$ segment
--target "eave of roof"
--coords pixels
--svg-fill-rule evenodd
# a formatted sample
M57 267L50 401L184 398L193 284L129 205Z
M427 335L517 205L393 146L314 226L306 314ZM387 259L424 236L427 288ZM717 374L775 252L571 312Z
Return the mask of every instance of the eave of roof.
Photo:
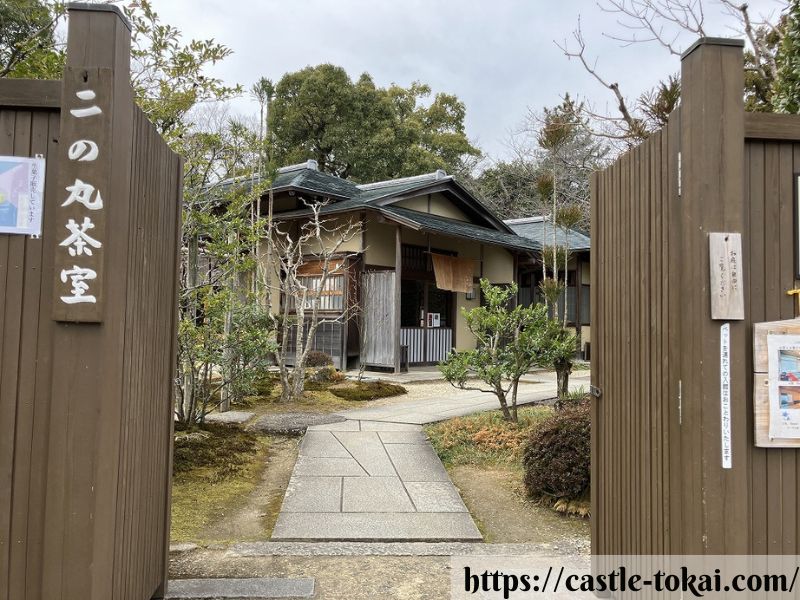
M515 234L498 231L489 228L458 220L395 206L380 207L380 212L389 218L393 218L416 224L422 229L442 234L500 246L519 251L530 252L537 252L541 250L541 245L533 241Z

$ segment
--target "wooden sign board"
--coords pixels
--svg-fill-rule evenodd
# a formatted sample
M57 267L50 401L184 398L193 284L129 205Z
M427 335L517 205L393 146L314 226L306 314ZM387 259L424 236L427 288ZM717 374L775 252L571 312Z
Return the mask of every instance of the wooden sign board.
M768 337L772 335L800 335L800 318L788 320L760 323L755 323L753 327L754 361L753 397L754 411L754 435L755 445L759 447L800 447L800 439L769 438L770 424L770 401Z
M742 269L742 258L741 233L709 233L711 312L711 318L715 320L744 320L744 303Z
M56 231L57 239L54 278L53 318L57 321L95 323L102 321L105 283L103 274L105 247L107 241L106 220L107 205L117 200L109 195L111 164L111 144L113 73L111 69L66 67L64 80L60 130L60 168Z

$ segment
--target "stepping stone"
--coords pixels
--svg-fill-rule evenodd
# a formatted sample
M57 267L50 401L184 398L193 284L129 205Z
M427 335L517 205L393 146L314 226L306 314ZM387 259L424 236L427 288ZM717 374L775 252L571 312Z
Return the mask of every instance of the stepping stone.
M336 432L335 436L347 451L371 477L396 477L397 473L394 468L376 432L363 432Z
M285 579L271 578L252 578L248 579L195 579L169 580L166 598L171 599L238 599L310 598L314 596L315 579L311 578L289 578Z
M280 541L322 541L329 540L352 541L482 541L481 535L468 513L326 513L318 515L306 513L294 513L280 512L271 540Z
M244 423L254 417L255 413L251 412L237 411L228 411L224 412L206 414L205 421L208 422L230 424L239 424Z
M281 510L288 512L337 512L341 511L342 485L342 477L301 477L293 476L288 483Z
M418 512L429 512L433 513L446 512L467 512L467 509L454 485L450 482L418 482L410 481L405 483L405 487Z
M304 437L299 450L299 454L303 456L316 457L339 458L353 458L350 454L342 445L332 432L328 431L307 431Z
M414 512L414 507L399 477L359 477L344 479L342 498L342 512L349 513L387 513Z
M293 476L302 477L340 477L367 476L367 474L361 466L352 458L336 458L314 457L299 456L293 472Z
M256 420L250 427L252 429L269 433L294 434L302 433L315 426L343 422L345 422L345 417L331 414L301 413L281 413L279 414L271 414L265 415Z
M420 431L382 431L378 433L381 440L384 444L427 444L428 440L426 434Z
M410 444L387 444L385 447L399 476L404 482L425 481L433 481L450 482L449 477L441 462L430 445Z

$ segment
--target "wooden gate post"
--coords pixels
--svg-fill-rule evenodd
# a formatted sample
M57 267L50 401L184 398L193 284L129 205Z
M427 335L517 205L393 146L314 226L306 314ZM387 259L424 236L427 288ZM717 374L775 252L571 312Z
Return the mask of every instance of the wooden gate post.
M730 321L731 375L732 469L723 469L721 457L720 333L723 322L711 320L709 232L738 232L743 234L747 245L744 203L744 168L743 41L705 37L689 48L682 56L679 190L679 226L681 233L680 258L681 272L680 279L681 359L680 370L682 471L685 475L682 496L684 554L746 554L748 550L747 520L749 512L748 475L748 406L749 370L746 366L750 352L745 321Z
M41 596L45 600L145 600L163 595L167 573L172 423L171 399L175 349L176 297L180 212L180 160L170 151L135 104L130 81L130 23L114 5L69 4L67 62L63 81L58 155L49 157L60 173L42 236L44 257L42 307L51 317L51 403ZM82 232L91 237L76 245L75 236Z

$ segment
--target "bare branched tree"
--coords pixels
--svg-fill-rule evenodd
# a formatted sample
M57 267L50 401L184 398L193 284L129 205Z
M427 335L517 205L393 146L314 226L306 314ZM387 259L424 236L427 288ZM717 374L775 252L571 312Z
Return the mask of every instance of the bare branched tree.
M771 83L776 75L776 52L782 36L784 17L789 4L788 0L777 0L775 10L770 15L754 17L747 3L739 3L732 0L690 0L600 0L599 9L616 17L617 31L602 33L607 38L618 42L625 47L640 44L657 44L671 55L680 56L687 45L699 37L710 36L709 7L714 6L727 31L745 38L746 100L747 110L770 110ZM680 97L680 85L677 76L671 76L654 87L632 98L626 95L614 78L602 73L598 66L598 58L589 55L580 20L570 39L555 43L568 59L576 59L591 77L612 94L616 110L611 114L586 107L585 114L590 117L592 132L614 142L620 150L638 143L666 124Z
M281 308L271 313L277 335L278 348L274 356L279 370L282 391L281 401L288 402L300 397L304 392L306 359L313 348L316 334L321 325L331 323L343 323L352 317L352 307L342 305L341 310L331 316L321 314L323 300L329 295L332 278L346 275L348 262L358 254L346 250L348 243L362 232L361 220L326 218L321 214L326 202L310 202L301 198L310 211L308 219L302 222L277 222L269 219L265 239L268 262L264 269L264 287L267 306Z

